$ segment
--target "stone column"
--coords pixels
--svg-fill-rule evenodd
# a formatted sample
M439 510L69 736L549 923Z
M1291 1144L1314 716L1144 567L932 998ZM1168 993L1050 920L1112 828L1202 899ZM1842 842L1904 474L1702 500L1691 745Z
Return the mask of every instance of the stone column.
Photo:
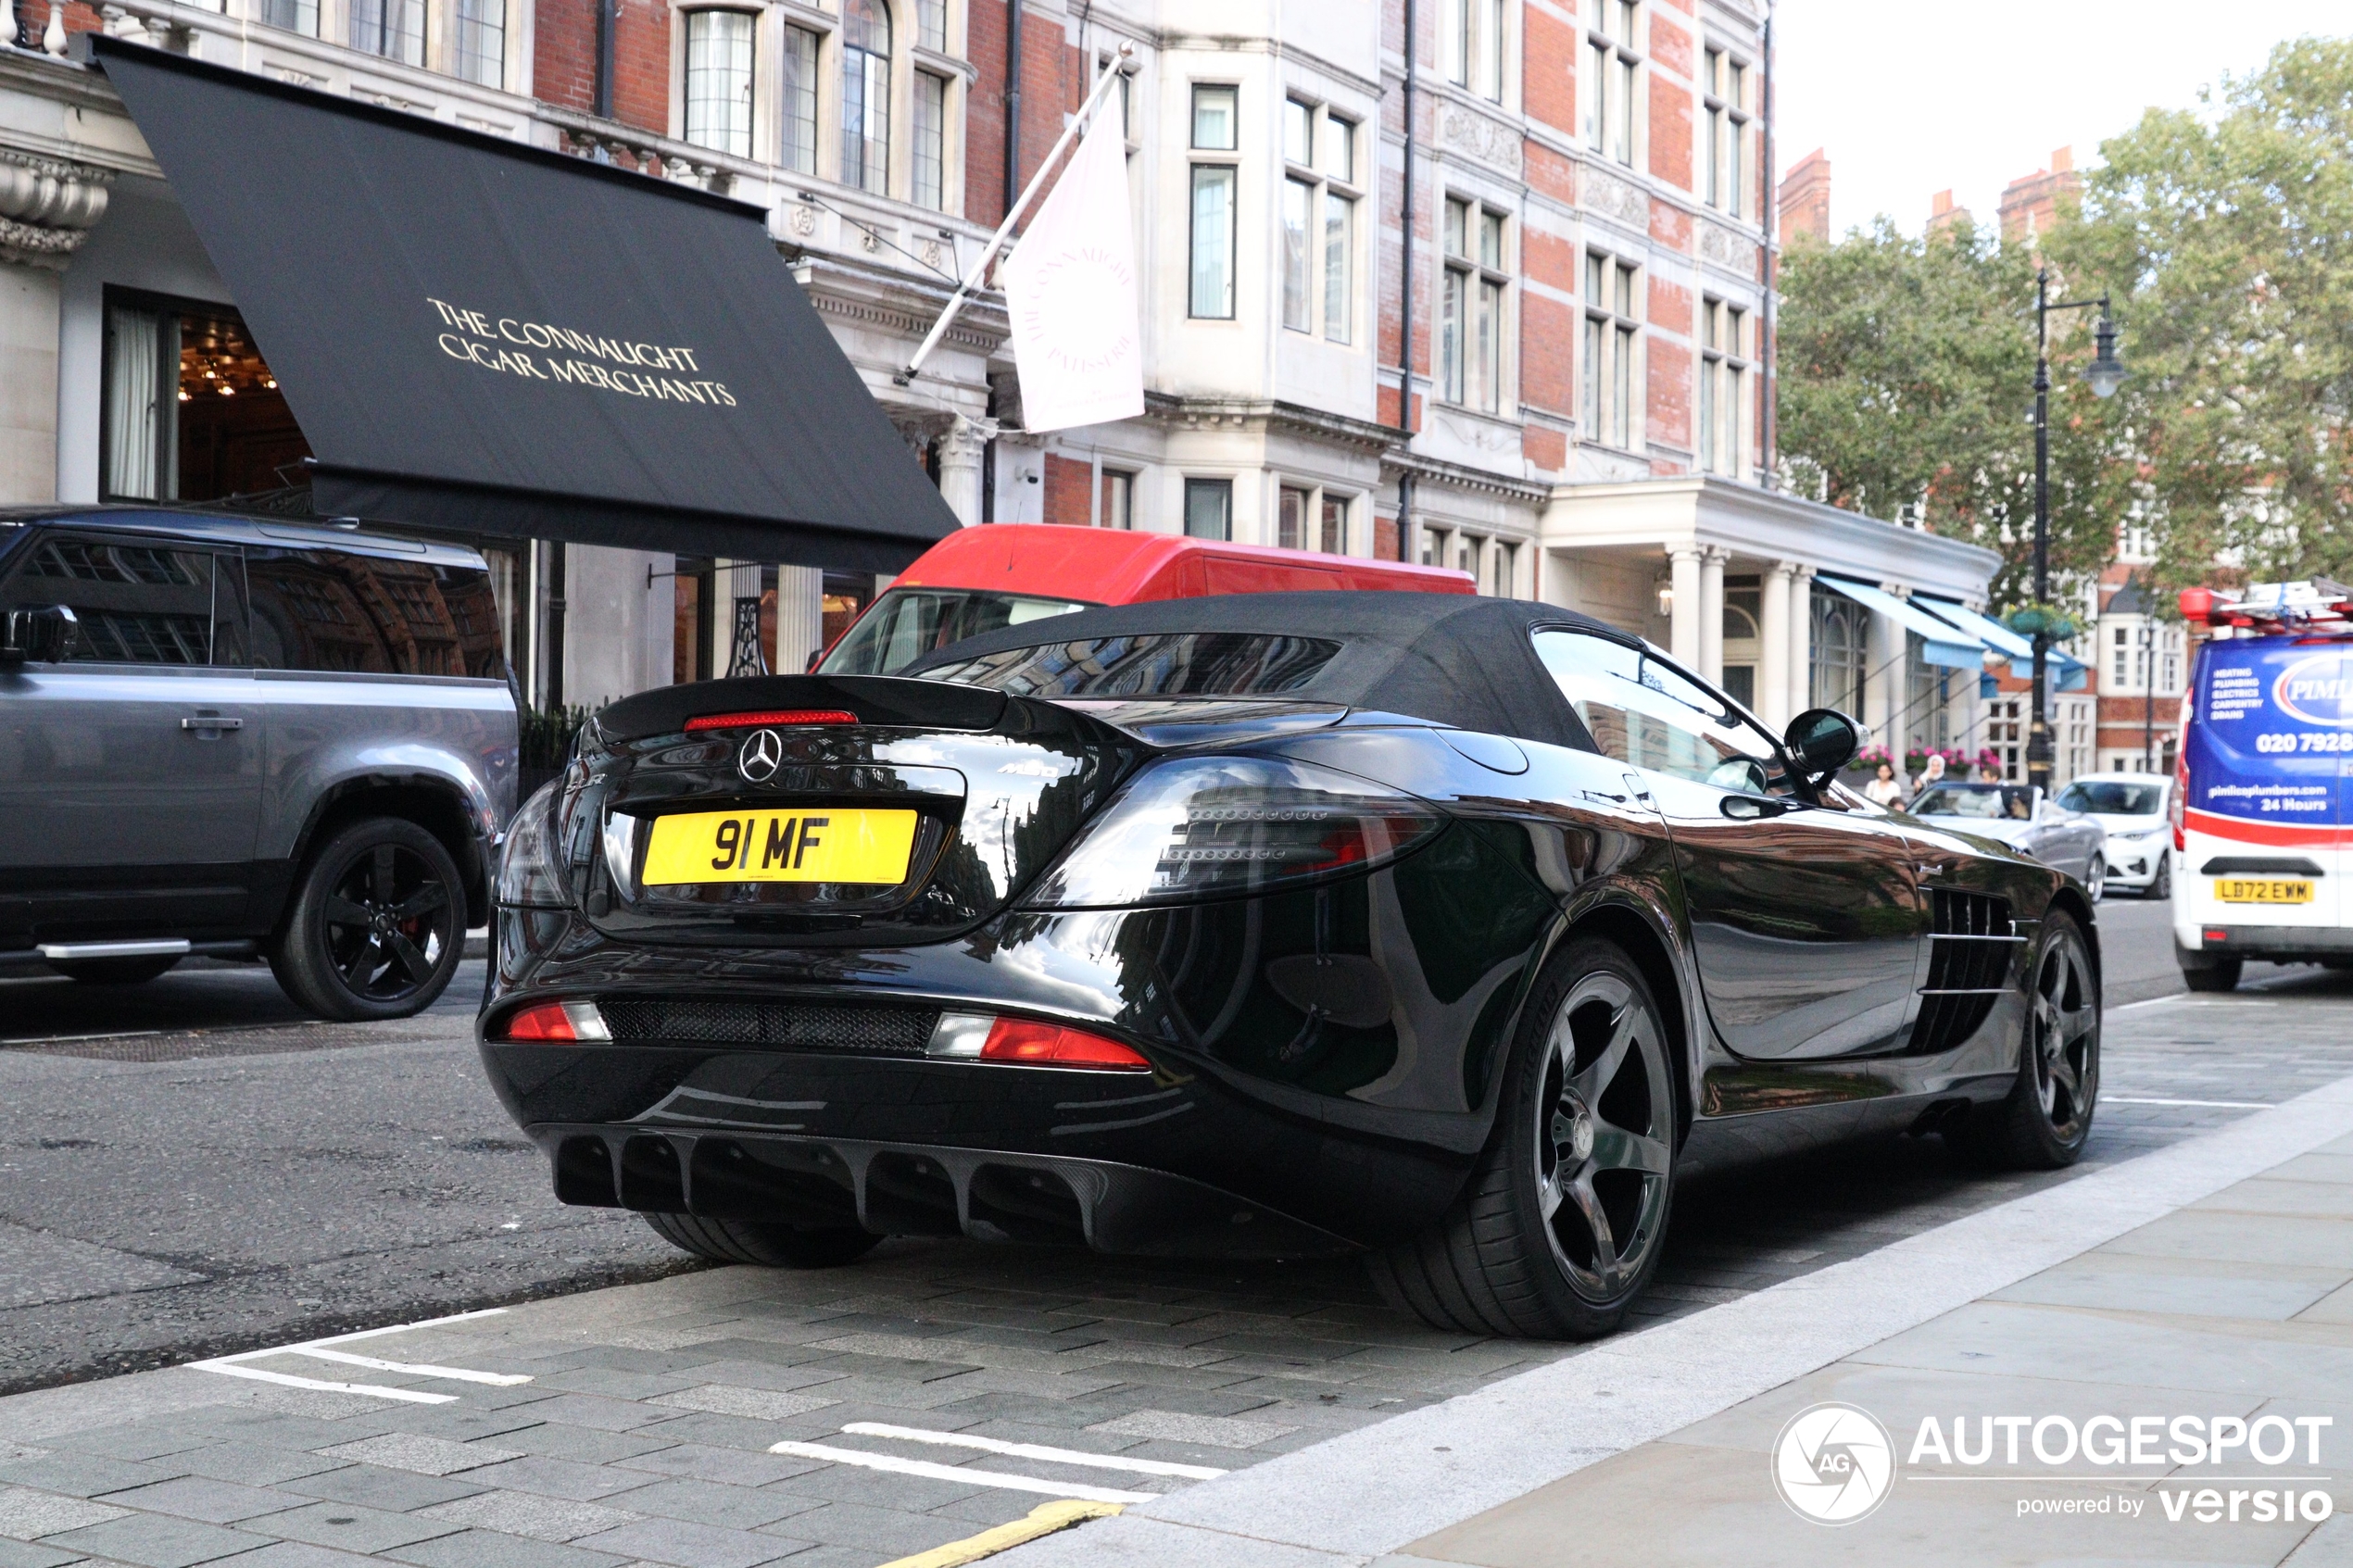
M1723 630L1725 615L1724 575L1730 551L1722 546L1703 546L1700 558L1699 633L1698 673L1707 682L1720 685L1723 678Z
M111 172L0 147L0 503L47 502L57 499L57 427L61 277L72 256L107 210ZM53 23L63 13L52 6Z
M1801 565L1794 568L1792 574L1789 627L1788 704L1791 718L1812 707L1811 649L1813 568Z
M1906 628L1892 617L1875 612L1869 617L1864 701L1873 740L1895 756L1904 742L1899 729Z
M1796 569L1793 563L1779 560L1770 562L1762 581L1759 662L1756 685L1760 716L1777 731L1785 728L1793 714L1790 702L1792 580Z
M821 569L786 565L777 569L776 646L774 651L774 670L780 674L803 673L810 655L819 649L824 642L822 594L824 574Z
M1701 652L1702 589L1701 552L1695 546L1669 546L1671 600L1670 614L1670 654L1687 668L1697 670Z
M997 436L997 421L957 415L938 441L939 488L951 511L965 527L978 524L983 519L983 457L988 442Z

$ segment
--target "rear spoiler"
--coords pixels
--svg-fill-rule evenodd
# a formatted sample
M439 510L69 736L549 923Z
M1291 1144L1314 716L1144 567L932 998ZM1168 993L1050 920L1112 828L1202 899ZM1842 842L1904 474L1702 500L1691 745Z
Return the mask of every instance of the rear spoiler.
M653 689L611 704L598 714L597 724L608 741L622 742L687 732L690 721L736 720L745 722L854 722L868 726L987 732L999 726L1009 700L1001 692L948 683L880 676L777 675L695 682ZM786 713L807 716L795 721L784 719Z

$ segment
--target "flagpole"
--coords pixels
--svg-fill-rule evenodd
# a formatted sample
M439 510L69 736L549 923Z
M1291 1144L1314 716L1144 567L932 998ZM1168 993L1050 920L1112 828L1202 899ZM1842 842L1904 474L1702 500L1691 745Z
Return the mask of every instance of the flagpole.
M1104 72L989 241L963 280L960 282L943 311L902 370L893 378L896 385L909 384L1005 245L1010 233L1070 144L1081 132L1106 94L1124 73L1122 68L1134 56L1133 44L1122 42L1111 68Z

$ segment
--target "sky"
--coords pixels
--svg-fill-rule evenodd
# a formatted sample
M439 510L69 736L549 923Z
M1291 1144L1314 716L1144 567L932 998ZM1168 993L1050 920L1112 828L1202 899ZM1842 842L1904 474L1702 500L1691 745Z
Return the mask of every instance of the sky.
M2259 68L2275 44L2306 34L2353 34L2353 5L2347 0L1776 0L1777 161L1780 174L1818 146L1832 165L1831 220L1837 234L1887 213L1907 233L1921 230L1935 193L1951 188L1957 203L1989 224L2005 184L2049 165L2052 149L2072 145L2077 169L2093 167L2100 142L2129 128L2147 107L2195 108L2199 88Z

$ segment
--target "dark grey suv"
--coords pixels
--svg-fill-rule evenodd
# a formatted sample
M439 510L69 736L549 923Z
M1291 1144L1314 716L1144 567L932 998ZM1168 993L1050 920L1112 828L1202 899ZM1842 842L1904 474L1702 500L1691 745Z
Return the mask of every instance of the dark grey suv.
M0 511L0 961L38 960L79 980L128 984L154 978L187 954L267 959L286 993L309 1011L337 1020L406 1016L432 1003L460 962L466 929L485 920L496 843L514 806L518 727L497 600L483 558L471 550L317 526L145 507Z

